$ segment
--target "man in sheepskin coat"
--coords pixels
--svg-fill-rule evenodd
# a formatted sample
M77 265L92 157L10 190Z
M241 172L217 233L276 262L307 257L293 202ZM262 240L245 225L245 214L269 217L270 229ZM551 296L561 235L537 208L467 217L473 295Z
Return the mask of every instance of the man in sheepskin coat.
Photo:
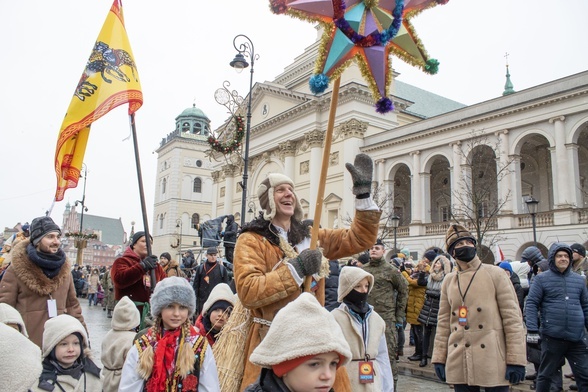
M455 392L470 391L470 387L485 387L485 391L504 392L509 391L509 383L515 384L524 379L527 360L526 356L525 333L521 313L513 286L503 270L495 266L483 264L476 254L476 241L470 232L460 225L452 224L446 235L446 245L448 253L456 260L458 270L446 276L442 285L437 327L432 358L436 373L441 380L454 385Z
M12 250L12 264L7 270L0 284L0 302L9 304L20 312L22 316L31 340L40 347L42 343L43 329L44 324L49 318L62 314L68 314L76 318L85 326L80 305L76 296L70 265L65 254L61 248L61 230L50 217L44 216L33 219L30 229L30 238L19 242Z

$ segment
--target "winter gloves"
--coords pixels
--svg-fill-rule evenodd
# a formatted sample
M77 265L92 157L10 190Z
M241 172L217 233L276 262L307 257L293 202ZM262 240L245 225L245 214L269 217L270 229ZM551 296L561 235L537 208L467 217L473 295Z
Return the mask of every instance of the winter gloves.
M524 378L525 376L525 367L520 365L507 365L506 367L506 371L505 378L507 381L508 379L511 384L517 384L521 382Z
M540 335L536 332L530 331L528 331L527 336L527 343L530 344L538 344L540 339Z
M146 271L149 271L155 268L156 268L158 260L157 256L153 255L149 255L151 256L148 256L140 262L141 267Z
M439 379L444 382L446 381L445 364L437 363L434 364L435 372L436 374Z
M353 184L352 193L359 199L368 198L371 190L373 171L373 163L371 158L366 154L361 153L355 157L354 164L346 163L346 167L352 176Z
M317 249L312 250L310 249L305 249L300 253L298 257L290 260L290 264L293 266L300 277L309 276L319 272L321 267L322 257L321 252Z

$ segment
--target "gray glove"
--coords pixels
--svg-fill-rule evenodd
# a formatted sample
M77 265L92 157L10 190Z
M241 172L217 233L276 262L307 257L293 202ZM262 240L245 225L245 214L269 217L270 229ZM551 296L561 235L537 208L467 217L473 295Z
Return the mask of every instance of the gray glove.
M361 153L355 157L354 164L346 163L345 166L352 176L353 184L352 193L357 196L364 196L363 198L367 197L363 195L369 195L371 190L373 171L373 163L371 158L366 154Z
M312 250L310 249L305 249L296 258L291 260L290 262L294 267L299 276L310 276L320 271L322 256L321 252L317 249Z
M534 332L528 332L527 337L527 343L532 344L538 344L540 339L540 335L538 333Z
M155 268L156 268L158 260L157 256L153 255L149 255L151 256L148 256L140 262L140 264L145 271L149 271Z

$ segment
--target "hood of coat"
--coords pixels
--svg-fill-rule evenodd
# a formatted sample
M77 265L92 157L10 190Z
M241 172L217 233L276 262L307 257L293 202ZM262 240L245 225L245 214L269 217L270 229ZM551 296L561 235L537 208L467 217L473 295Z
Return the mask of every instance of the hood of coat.
M245 225L242 229L240 233L251 232L265 236L273 245L279 246L279 238L275 228L270 228L271 223L263 218L262 217L258 217ZM299 244L306 237L310 236L308 229L300 222L292 218L290 229L288 233L288 239L291 244Z
M568 273L571 270L573 262L572 261L572 252L571 247L566 244L562 243L553 243L549 249L548 254L548 260L550 269L555 272L560 273L556 265L555 260L555 256L558 251L564 251L568 253L569 257L569 265L563 273L564 274Z
M0 323L9 324L13 324L18 325L22 334L26 337L28 337L27 330L21 315L16 309L9 305L4 303L0 303Z
M0 366L0 378L2 381L2 390L18 392L24 392L37 381L42 371L41 351L37 345L32 342L26 337L14 329L4 324L0 323L0 352L2 352L2 366Z
M84 349L89 347L87 335L85 329L78 319L66 314L61 314L61 315L51 318L45 322L43 334L42 354L43 358L47 357L58 343L68 336L74 333L78 333L82 336Z
M113 330L120 331L129 331L135 329L140 323L140 314L133 301L128 298L130 297L124 296L117 304L114 308L112 315L111 325Z
M174 258L172 258L168 264L164 267L163 268L166 272L171 269L174 268L179 268L179 262Z
M30 261L27 252L27 247L31 240L25 239L12 249L12 265L8 268L13 268L16 275L28 288L39 295L44 296L48 295L59 287L65 282L67 278L71 276L69 260L64 263L57 276L52 279L48 278L37 265Z

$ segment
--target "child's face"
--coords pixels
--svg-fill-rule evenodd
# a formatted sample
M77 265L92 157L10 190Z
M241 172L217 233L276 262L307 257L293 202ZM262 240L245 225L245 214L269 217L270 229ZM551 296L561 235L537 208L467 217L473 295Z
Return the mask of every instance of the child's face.
M176 303L172 303L164 308L161 314L163 325L166 330L171 330L175 329L179 327L187 320L189 312L188 308L182 305Z
M337 366L339 362L339 358L338 354L334 352L330 352L317 355L311 359L301 364L291 371L285 374L282 379L291 392L302 392L311 391L328 392L332 387L335 381Z
M213 327L213 329L220 331L221 329L226 323L231 313L232 309L231 307L230 307L225 310L221 309L217 309L213 310L210 314L210 320Z
M369 289L369 281L367 277L363 279L355 285L354 290L355 290L361 293L367 293Z
M77 336L73 334L71 334L57 344L55 348L55 356L58 362L62 367L67 368L71 367L79 357L81 353L81 349L80 342Z

